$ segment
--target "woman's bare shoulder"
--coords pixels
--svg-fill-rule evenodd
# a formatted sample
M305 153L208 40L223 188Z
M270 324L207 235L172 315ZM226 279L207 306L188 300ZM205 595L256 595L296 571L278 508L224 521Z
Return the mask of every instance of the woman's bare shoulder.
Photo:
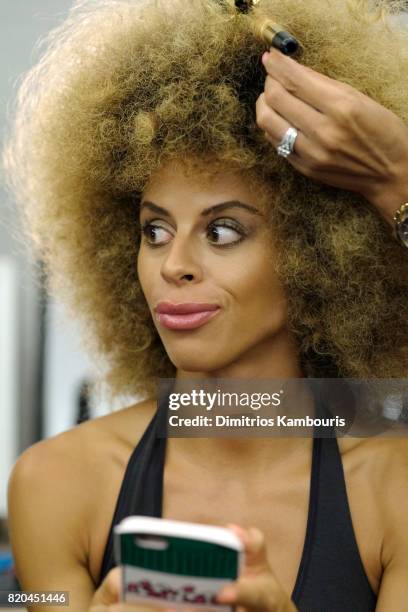
M75 488L82 489L84 480L89 481L89 474L95 475L95 464L101 466L104 456L109 463L109 458L120 456L138 441L146 428L156 409L156 402L152 398L100 417L92 419L63 432L35 443L24 451L18 459L14 467L14 471L26 472L32 475L38 474L43 476L47 473L47 480L56 480L63 479L70 489L70 494L74 493ZM81 499L80 495L72 498Z
M405 435L389 437L376 436L363 438L347 437L337 438L338 444L342 455L346 456L350 454L364 458L370 457L373 460L384 463L386 462L399 463L403 460L408 458L408 428Z
M358 438L346 437L337 439L343 462L349 462L355 471L358 468L364 471L372 483L383 489L385 479L389 482L391 477L399 475L405 472L408 467L408 437L385 437L377 436L366 438Z
M70 541L75 543L72 555L81 563L88 565L90 533L83 527L89 524L89 515L95 512L95 500L100 499L101 495L108 495L108 501L112 501L116 492L109 489L118 485L118 480L133 446L140 438L155 412L156 404L155 400L147 400L110 414L87 421L71 429L35 443L24 451L16 461L9 479L9 509L13 516L14 521L20 528L25 516L24 509L28 504L31 508L31 513L39 523L49 524L53 516L60 516L60 524L64 526L64 533L73 535Z
M372 479L375 496L373 500L380 516L383 527L383 539L381 549L381 562L383 568L391 568L395 565L398 579L398 571L405 571L408 548L408 541L406 525L406 518L408 510L408 437L395 437L375 440L369 440L370 455L368 454L372 467Z
M391 438L377 437L369 438L345 438L338 440L344 468L350 483L358 492L358 496L372 502L371 514L374 510L380 515L383 525L387 522L386 517L395 502L405 504L408 510L408 437L397 437Z
M67 433L75 433L80 438L87 441L93 437L97 439L105 437L113 441L120 443L134 445L141 436L152 418L156 410L157 404L155 399L147 399L127 407L87 421L77 426Z

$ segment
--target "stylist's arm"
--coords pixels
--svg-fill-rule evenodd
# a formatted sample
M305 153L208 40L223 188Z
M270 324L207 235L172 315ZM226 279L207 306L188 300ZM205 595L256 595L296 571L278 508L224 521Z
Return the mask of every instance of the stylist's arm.
M245 560L244 568L238 580L222 589L218 595L218 602L240 607L247 612L296 612L297 608L279 583L268 562L265 541L262 532L255 528L243 529L235 525L228 525L241 540L244 546Z
M287 161L302 174L323 183L359 193L375 206L380 214L393 226L393 214L401 204L408 201L408 126L393 112L349 85L323 75L274 50L264 54L262 61L267 74L263 93L258 98L256 107L257 123L267 138L276 148L289 127L295 127L298 131L293 153L288 156Z

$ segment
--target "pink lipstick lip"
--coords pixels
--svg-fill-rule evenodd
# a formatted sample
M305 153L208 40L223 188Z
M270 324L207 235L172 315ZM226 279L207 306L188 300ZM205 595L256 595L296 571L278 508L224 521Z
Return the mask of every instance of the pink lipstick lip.
M216 304L204 303L183 303L175 304L168 302L163 301L158 303L155 308L155 312L159 314L180 315L185 315L193 313L212 311L219 309L219 306Z
M214 317L220 309L218 306L216 309L191 312L183 314L161 313L155 312L158 320L165 328L176 330L191 330L202 326Z

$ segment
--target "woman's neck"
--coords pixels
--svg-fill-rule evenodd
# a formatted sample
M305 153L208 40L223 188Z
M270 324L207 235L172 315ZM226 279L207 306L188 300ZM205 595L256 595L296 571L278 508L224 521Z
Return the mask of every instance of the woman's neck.
M310 440L306 438L260 437L224 438L221 433L219 437L205 438L176 438L171 440L171 447L181 453L185 460L204 465L212 471L220 469L229 472L243 475L243 473L254 474L259 470L263 471L268 466L275 465L297 455L305 449L310 449ZM293 339L286 331L279 335L253 347L237 360L221 368L207 372L195 372L184 370L177 370L176 380L191 379L226 379L296 379L305 378L299 363L298 350ZM305 385L301 385L304 396L302 402L305 413L313 414L314 399L307 391ZM251 391L256 391L252 382ZM300 396L296 393L296 399L300 401Z
M252 347L232 362L221 367L205 372L201 372L178 369L176 379L192 378L217 378L280 379L303 378L304 374L300 366L298 350L294 339L285 328L280 333L268 338Z

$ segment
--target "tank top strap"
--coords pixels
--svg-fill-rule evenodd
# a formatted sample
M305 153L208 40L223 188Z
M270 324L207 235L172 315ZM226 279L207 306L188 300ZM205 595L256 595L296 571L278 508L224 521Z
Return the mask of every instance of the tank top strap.
M113 528L128 516L137 515L160 517L162 512L163 480L166 444L165 425L168 398L164 397L158 406L148 426L139 442L135 447L129 459L125 472L111 524L100 572L99 585L108 572L115 566L113 540Z
M324 427L326 437L315 437L313 443L313 455L308 526L301 566L293 596L293 600L301 611L326 610L333 612L375 611L377 597L370 586L360 555L354 531L348 499L342 460L334 427ZM328 409L317 397L315 414L319 419L330 416ZM320 428L316 427L314 435L319 435Z
M374 612L377 598L368 581L360 556L352 524L341 457L335 432L324 427L324 435L320 428L315 426L314 431L308 514L303 550L292 598L300 612L355 612ZM166 446L166 431L168 407L168 396L164 396L145 432L130 457L125 473L106 545L98 586L115 563L113 555L113 527L127 516L135 514L160 517L162 513L163 489L163 480ZM322 418L330 415L317 393L315 405L315 417Z

